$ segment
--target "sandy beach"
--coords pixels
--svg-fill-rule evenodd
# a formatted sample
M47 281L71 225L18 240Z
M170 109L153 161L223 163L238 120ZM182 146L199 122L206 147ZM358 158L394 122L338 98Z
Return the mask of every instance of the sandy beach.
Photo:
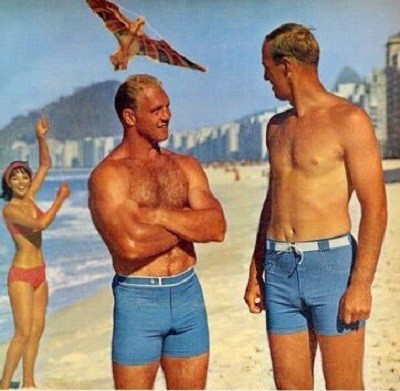
M202 284L208 311L211 336L211 358L207 389L273 389L274 385L265 329L265 315L250 315L243 300L243 295L261 206L265 196L267 179L265 175L266 166L257 165L248 167L239 167L240 181L234 181L234 172L227 172L222 168L208 168L207 172L213 191L223 204L228 224L228 231L225 241L219 244L204 244L196 246L198 257L197 271ZM112 292L108 287L92 297L60 311L48 318L37 366L37 383L41 389L111 389L113 385L110 364L110 344L112 324ZM387 184L389 212L389 224L373 288L374 301L372 315L367 324L367 334L365 358L365 381L367 389L392 390L400 389L400 263L397 256L400 250L400 182ZM351 211L354 228L352 232L356 235L360 213L357 201L352 198ZM317 356L315 389L324 389L324 385L320 361ZM400 169L400 160L384 162L384 169ZM160 371L155 389L166 388ZM0 357L3 364L6 346L0 346ZM15 379L21 378L17 372Z

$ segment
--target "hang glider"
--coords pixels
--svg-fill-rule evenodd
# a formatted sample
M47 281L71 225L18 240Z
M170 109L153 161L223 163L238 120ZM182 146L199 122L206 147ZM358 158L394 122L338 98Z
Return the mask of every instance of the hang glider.
M149 37L144 31L145 19L142 17L132 20L127 18L122 14L117 5L107 0L85 0L91 8L103 21L108 30L113 33L118 41L119 46L115 52L110 56L110 60L113 65L115 70L123 70L127 69L128 63L134 56L139 55L146 56L155 61L165 63L176 66L184 67L205 72L207 69L203 66L192 61L175 50L164 40L156 40Z

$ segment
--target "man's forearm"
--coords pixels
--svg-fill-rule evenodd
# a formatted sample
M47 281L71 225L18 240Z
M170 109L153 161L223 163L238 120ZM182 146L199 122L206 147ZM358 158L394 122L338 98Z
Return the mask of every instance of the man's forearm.
M387 213L386 206L382 206L379 210L373 213L362 213L359 230L358 239L358 246L355 264L351 278L351 283L361 283L367 285L371 285L374 277L379 257L387 222Z
M179 243L179 238L175 235L165 230L161 228L156 234L147 236L146 239L140 241L136 240L134 247L135 247L137 253L137 257L143 258L147 257L156 256L166 252L170 250Z
M261 278L262 280L264 268L264 263L266 248L266 235L267 229L270 219L270 205L269 198L268 195L264 202L262 210L260 216L256 239L253 255L251 263L250 268L249 278L259 282Z
M159 255L168 251L178 244L180 240L175 234L158 225L142 223L134 220L133 215L131 211L127 207L116 212L113 219L108 219L108 224L106 228L100 228L100 231L113 233L107 238L107 242L113 247L114 251L118 256L133 260L138 259L142 259ZM137 211L135 211L134 216L137 216ZM92 206L92 214L95 209Z
M176 235L160 226L136 223L133 226L132 224L123 231L120 231L122 235L118 237L118 243L114 241L113 246L117 254L122 257L134 260L147 258L160 255L170 250L179 243L179 239Z
M160 208L156 210L143 210L144 217L149 219L175 234L184 240L192 242L199 242L222 241L224 237L226 227L224 217L222 211L218 208L214 208L199 210L186 209L184 210L176 210Z

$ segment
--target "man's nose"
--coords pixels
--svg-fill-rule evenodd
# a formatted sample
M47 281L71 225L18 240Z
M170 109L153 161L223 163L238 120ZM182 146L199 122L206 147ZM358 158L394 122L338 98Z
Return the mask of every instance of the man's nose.
M164 108L161 113L162 119L169 120L171 116L171 112L170 112L169 108Z

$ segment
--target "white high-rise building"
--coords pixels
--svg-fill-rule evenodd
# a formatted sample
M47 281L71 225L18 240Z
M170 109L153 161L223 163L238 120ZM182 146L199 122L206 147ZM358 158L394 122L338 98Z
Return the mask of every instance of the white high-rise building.
M399 33L389 38L386 47L386 64L387 86L387 121L388 135L387 152L389 157L400 157L400 31Z
M386 85L386 71L382 68L378 68L373 71L368 80L368 86L369 94L365 97L367 98L365 108L370 116L374 126L376 135L380 145L381 152L383 157L386 157L387 151L388 130L387 127L387 100L386 96L387 92Z

